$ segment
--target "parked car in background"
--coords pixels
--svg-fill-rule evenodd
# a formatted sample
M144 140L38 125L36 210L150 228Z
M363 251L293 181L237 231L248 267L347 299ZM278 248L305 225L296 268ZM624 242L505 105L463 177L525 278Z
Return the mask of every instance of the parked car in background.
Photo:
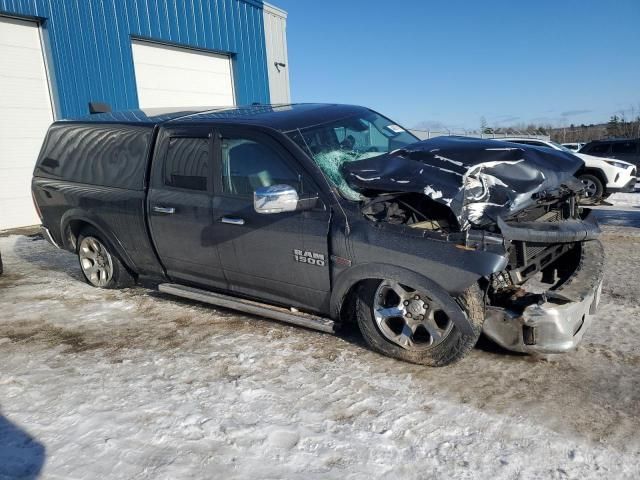
M562 146L566 148L575 152L579 151L585 144L586 143L563 143Z
M543 148L511 148L511 144L463 137L440 137L422 142L399 125L368 108L345 105L305 104L201 110L119 112L54 123L48 132L34 172L32 192L47 240L77 255L85 281L96 287L115 288L146 280L163 292L331 332L343 322L356 321L368 346L381 353L411 362L436 366L449 364L470 352L482 331L505 348L521 352L564 352L578 345L598 304L603 274L603 251L593 213L576 204L584 185L574 176L584 164L572 154Z
M593 156L611 158L628 162L633 164L637 167L640 167L640 139L623 139L619 140L599 140L590 142L583 147L579 152Z
M591 202L596 203L617 192L633 192L635 187L637 170L636 166L630 163L610 158L602 158L579 152L574 152L555 142L529 138L508 137L500 139L502 141L562 151L576 155L584 162L585 167L578 177L585 185L585 196Z

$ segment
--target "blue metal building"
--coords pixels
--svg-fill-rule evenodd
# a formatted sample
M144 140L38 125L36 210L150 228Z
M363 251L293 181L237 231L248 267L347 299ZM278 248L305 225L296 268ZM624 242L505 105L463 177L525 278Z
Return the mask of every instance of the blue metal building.
M260 0L0 0L0 172L0 212L0 229L35 223L28 185L33 164L46 129L52 120L89 114L89 102L104 102L114 110L160 106L219 105L261 103L286 103L289 99L285 28L286 13Z
M138 102L131 44L132 39L146 39L221 53L232 58L236 104L248 104L254 102L268 103L270 99L264 24L263 1L253 0L0 0L0 14L30 18L40 22L57 117L71 117L86 114L88 101L102 101L108 103L115 109L137 108Z

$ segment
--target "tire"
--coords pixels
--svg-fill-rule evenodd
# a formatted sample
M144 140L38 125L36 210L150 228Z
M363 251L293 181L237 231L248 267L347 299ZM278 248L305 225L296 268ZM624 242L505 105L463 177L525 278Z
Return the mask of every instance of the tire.
M585 198L588 202L593 203L597 203L603 199L604 191L604 187L601 180L597 176L590 174L582 174L579 178L585 186Z
M115 253L114 250L98 231L89 227L82 230L78 238L77 246L77 252L81 271L87 283L98 288L113 289L130 287L134 285L135 281L133 277Z
M437 343L432 337L430 346L426 335L422 334L423 342L418 342L419 338L413 333L410 344L400 345L396 339L392 340L388 329L377 318L381 318L374 311L377 307L376 298L381 296L381 288L385 288L385 280L367 280L362 283L356 294L356 318L361 332L366 342L371 349L384 355L412 363L436 367L449 365L460 360L473 349L479 339L484 321L484 309L483 296L480 288L476 285L466 290L457 300L473 326L473 335L462 334L458 328L449 320L447 326L442 328L441 336ZM404 319L392 318L394 322L407 321ZM437 305L425 311L433 311L439 307ZM404 311L414 308L410 304ZM424 299L429 292L422 292ZM412 294L420 293L414 290ZM406 332L403 326L402 333Z

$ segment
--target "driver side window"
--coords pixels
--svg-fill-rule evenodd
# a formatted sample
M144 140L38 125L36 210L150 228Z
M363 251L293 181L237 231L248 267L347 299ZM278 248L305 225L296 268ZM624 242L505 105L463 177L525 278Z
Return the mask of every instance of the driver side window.
M251 197L256 189L276 185L289 185L301 194L300 176L292 170L276 151L268 145L245 138L222 138L221 146L222 154L222 176L224 193L233 195Z

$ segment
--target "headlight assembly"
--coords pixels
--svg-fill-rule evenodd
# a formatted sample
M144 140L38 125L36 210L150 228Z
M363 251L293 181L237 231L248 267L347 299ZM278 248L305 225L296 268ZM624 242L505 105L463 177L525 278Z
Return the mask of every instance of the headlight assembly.
M603 160L607 163L612 166L617 167L615 168L627 169L630 165L626 163L613 160Z

